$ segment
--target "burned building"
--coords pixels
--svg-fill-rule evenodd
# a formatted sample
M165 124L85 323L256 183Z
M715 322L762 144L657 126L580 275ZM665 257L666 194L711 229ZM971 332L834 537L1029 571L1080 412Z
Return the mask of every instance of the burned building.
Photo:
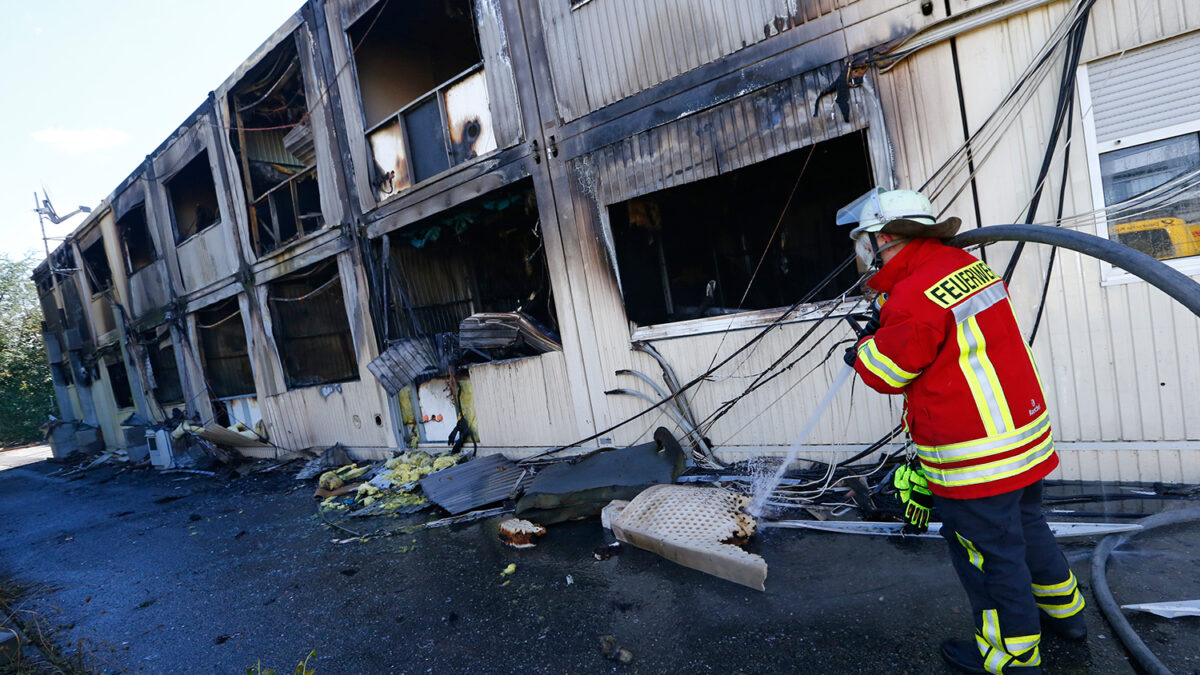
M1155 85L1200 73L1200 18L1172 0L944 0L719 0L455 0L409 3L363 0L308 0L96 209L36 272L59 408L76 442L135 450L145 446L145 430L177 413L210 425L257 427L276 453L340 443L364 457L467 438L484 451L524 457L556 446L633 444L663 423L726 459L784 449L832 378L848 329L829 320L860 309L850 239L833 225L836 210L872 186L922 188L967 228L1020 221L1074 228L1127 243L1190 275L1200 274L1200 104L1184 90ZM1200 415L1186 383L1200 381L1200 325L1194 315L1125 271L1075 253L1030 247L1017 260L1011 285L1020 323L1029 332L1051 406L1063 477L1133 481L1199 481ZM843 391L810 440L808 456L824 460L849 455L896 425L900 403L861 389ZM687 387L676 405L646 410L667 392L662 363ZM1015 247L1005 243L981 251L997 270L1006 266Z

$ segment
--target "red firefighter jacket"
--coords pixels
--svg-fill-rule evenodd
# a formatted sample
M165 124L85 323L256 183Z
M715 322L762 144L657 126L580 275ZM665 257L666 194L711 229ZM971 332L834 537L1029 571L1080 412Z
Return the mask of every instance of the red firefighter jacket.
M872 288L888 295L882 309L877 333L858 342L855 368L867 385L882 393L905 395L905 421L933 493L956 499L986 497L1022 488L1044 477L1057 466L1045 397L1031 354L1021 334L1003 282L983 261L935 239L916 239L908 243L868 282Z

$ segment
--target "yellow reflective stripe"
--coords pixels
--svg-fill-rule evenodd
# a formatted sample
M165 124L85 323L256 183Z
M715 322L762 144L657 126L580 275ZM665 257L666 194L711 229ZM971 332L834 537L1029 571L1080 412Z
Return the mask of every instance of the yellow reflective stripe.
M970 459L992 454L1000 454L1016 448L1040 436L1049 427L1050 419L1047 411L1021 428L1005 434L954 444L939 446L928 446L916 445L918 454L928 463L940 463Z
M959 366L970 389L978 411L988 436L995 436L1013 430L1013 422L1005 397L994 368L986 354L986 340L976 318L971 317L956 326L956 335L959 348Z
M971 317L966 322L978 336L979 350L976 355L987 377L988 382L991 387L991 391L999 408L1003 426L1000 432L1006 432L1014 428L1014 423L1007 400L994 367L987 354L984 334L975 317Z
M1040 656L1040 648L1036 646L1033 649L1032 653L1026 660L1021 660L1015 657L1014 658L1013 664L1024 667L1032 667L1040 665L1041 661Z
M917 377L920 373L913 373L903 369L879 350L873 338L868 340L858 349L858 355L868 370L894 388L902 388L908 384Z
M1077 589L1077 581L1072 572L1069 572L1069 576L1065 581L1055 584L1046 585L1032 584L1033 595L1041 597L1065 595L1069 594Z
M1014 657L1036 647L1040 641L1040 634L1025 636L1017 636L1004 639L1005 650Z
M984 559L982 555L972 542L961 536L961 534L955 533L958 540L967 551L969 562L982 572ZM986 623L986 615L985 617L985 625Z
M1084 608L1085 604L1083 596L1076 590L1073 595L1072 601L1066 604L1051 604L1037 603L1038 607L1051 617L1057 619L1065 619L1078 613Z
M923 468L927 479L941 486L954 487L998 480L1018 474L1038 464L1052 456L1054 447L1052 437L1048 436L1045 440L1026 452L1001 460L985 464L952 469L940 469L926 464Z

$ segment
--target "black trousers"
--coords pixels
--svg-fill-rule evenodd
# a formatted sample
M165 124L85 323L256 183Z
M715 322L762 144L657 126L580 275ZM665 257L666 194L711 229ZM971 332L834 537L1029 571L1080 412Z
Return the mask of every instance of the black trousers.
M1022 489L991 497L959 500L934 497L943 522L942 535L948 542L953 565L970 600L976 629L976 640L988 672L1003 673L1007 667L1039 665L1040 619L1082 624L1084 602L1068 564L1047 524L1041 507L1043 482L1039 481Z

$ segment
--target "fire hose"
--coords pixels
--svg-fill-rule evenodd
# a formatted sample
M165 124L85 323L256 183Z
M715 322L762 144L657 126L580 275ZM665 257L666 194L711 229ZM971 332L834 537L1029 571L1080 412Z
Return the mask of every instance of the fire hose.
M1036 225L1011 224L982 227L960 233L947 243L962 248L975 245L1006 241L1041 243L1078 252L1110 263L1140 278L1161 290L1190 310L1194 314L1200 317L1200 284L1167 264L1135 249L1105 238L1065 228Z

